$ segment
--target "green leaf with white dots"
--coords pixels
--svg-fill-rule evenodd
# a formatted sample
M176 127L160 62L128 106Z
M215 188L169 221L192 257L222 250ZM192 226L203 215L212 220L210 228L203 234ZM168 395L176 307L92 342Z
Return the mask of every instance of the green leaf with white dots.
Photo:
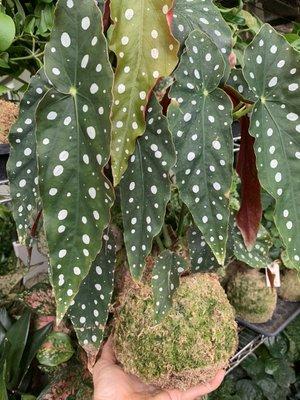
M255 139L255 149L259 179L263 188L276 200L274 219L276 225L285 245L289 257L296 267L300 270L300 209L299 205L300 191L299 169L300 149L300 124L299 115L300 93L299 83L300 54L288 44L284 38L280 35L269 25L265 24L245 52L245 66L243 71L245 78L251 89L258 97L254 110L251 117L250 133Z
M173 0L158 0L154 1L134 0L121 1L117 0L111 0L110 7L113 24L111 28L110 47L117 57L117 67L115 72L114 91L114 103L112 113L112 164L114 184L118 184L127 167L129 157L133 154L137 137L143 135L146 125L144 116L149 94L158 78L170 75L174 69L178 61L177 57L178 43L171 34L166 17L167 12L172 6Z
M177 0L174 2L172 32L182 45L193 30L198 29L206 33L216 45L220 51L227 66L228 66L228 57L232 50L232 41L231 30L223 18L218 8L214 5L212 0Z
M187 269L187 264L184 259L175 253L165 249L158 257L155 263L152 274L152 287L154 296L155 314L156 321L160 321L167 313L172 305L172 297L179 285L179 275Z
M218 87L224 72L224 62L222 56L215 45L206 34L199 31L193 31L186 42L187 50L183 55L175 76L176 81L170 92L172 99L168 112L169 125L173 135L177 157L177 163L175 167L176 179L181 198L188 207L196 224L209 244L219 263L223 264L225 259L229 212L229 205L228 200L232 177L233 148L231 128L232 120L231 114L232 104L225 92Z
M210 271L216 269L219 265L210 248L207 244L204 238L199 229L195 226L189 228L187 235L189 247L189 252L191 264L191 272L193 273Z
M32 79L30 85L21 102L20 109L19 118L13 126L10 133L9 138L11 146L10 157L8 163L8 171L10 183L10 190L12 199L14 220L15 218L20 243L25 244L28 235L28 231L36 218L41 207L38 189L36 146L35 134L36 126L35 116L36 110L40 101L50 86L44 73L41 69Z
M267 230L261 225L258 232L256 241L251 251L248 251L244 243L242 235L240 231L234 223L232 230L232 234L234 246L233 250L234 254L237 259L246 263L254 268L265 268L272 261L269 256L269 251L272 245L272 242Z
M245 100L249 100L255 102L257 98L256 98L255 94L251 91L243 75L243 73L241 69L232 69L231 73L228 80L225 84L229 85L235 89Z
M87 276L81 284L80 289L74 300L74 304L70 308L68 312L80 343L87 353L89 358L90 364L94 364L98 352L103 339L105 326L107 321L113 289L114 280L115 258L115 244L113 235L110 230L106 230L103 238L103 242L101 251L95 259Z
M140 277L143 271L145 263L145 258L151 252L153 238L160 233L164 220L167 204L170 199L171 193L171 188L169 178L169 172L175 163L175 152L171 135L168 129L166 117L163 116L161 107L153 93L150 101L147 114L146 129L145 134L136 141L136 149L130 160L129 165L120 183L122 212L123 216L124 236L127 253L128 261L132 275L136 278Z
M103 168L109 159L110 135L110 110L112 79L112 72L108 59L108 51L106 41L102 31L102 22L101 13L94 0L59 0L56 11L55 22L50 41L46 46L45 61L45 71L53 86L40 103L37 112L37 147L39 171L39 185L43 206L44 225L50 254L51 274L57 305L57 320L61 320L78 292L81 282L87 275L93 262L100 251L103 230L109 223L111 207L114 195L110 184L103 174Z

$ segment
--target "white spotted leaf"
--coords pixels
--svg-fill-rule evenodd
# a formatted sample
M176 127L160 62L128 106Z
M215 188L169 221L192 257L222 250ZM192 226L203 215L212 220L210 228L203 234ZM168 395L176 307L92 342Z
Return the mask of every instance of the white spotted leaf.
M191 32L196 29L205 32L217 46L220 51L227 66L228 64L228 57L232 50L232 39L231 30L223 18L218 8L214 5L212 0L176 0L174 3L172 29L175 37L183 44Z
M299 77L300 61L300 54L286 42L286 40L269 25L265 24L245 51L245 65L243 71L245 78L251 89L258 97L251 118L250 133L255 139L255 149L259 179L262 186L276 201L274 220L280 234L286 247L287 254L296 267L300 270L300 209L299 205L300 191L300 182L299 178L300 168L300 120L299 115L300 93L300 81Z
M175 160L175 152L171 135L168 129L166 117L162 113L162 109L154 95L152 95L148 108L145 134L137 140L134 154L131 156L128 167L120 183L122 215L123 214L124 237L128 261L131 272L135 278L139 278L143 271L145 263L145 257L151 253L153 238L160 233L164 220L167 204L170 199L171 191L169 176L170 169L174 166Z
M241 261L244 262L254 268L264 268L272 262L269 256L269 251L272 245L271 239L266 229L261 225L258 232L256 241L251 251L248 251L244 243L242 235L240 231L234 223L231 233L233 240L233 251L236 258Z
M154 296L155 317L157 321L160 321L168 312L172 305L172 297L179 285L179 275L187 269L186 261L180 256L169 250L164 250L158 257L152 272L152 288Z
M110 304L112 296L114 280L115 258L115 244L113 236L108 229L103 236L103 242L101 251L97 256L90 269L88 274L81 284L79 291L74 299L74 303L70 308L68 312L77 335L80 344L86 351L89 357L90 363L93 365L103 339L105 326L108 318Z
M178 61L177 57L178 43L171 34L165 15L172 6L173 0L156 1L132 0L123 1L111 0L110 7L113 24L110 29L110 48L115 54L117 58L117 67L115 72L114 91L114 103L112 113L112 144L111 149L114 184L118 184L127 167L129 157L134 153L136 138L145 132L145 110L150 92L153 88L158 78L170 75L174 69Z
M20 243L25 244L27 238L29 238L29 231L41 208L38 187L38 179L35 135L36 125L35 115L38 104L48 89L49 84L43 71L42 70L33 77L29 86L20 104L20 111L18 119L12 128L9 137L11 146L10 157L8 163L8 170L13 208L13 213L18 233Z
M210 248L207 244L204 238L199 229L195 226L188 228L187 236L189 248L189 252L191 264L191 272L193 273L210 271L216 269L219 265Z
M231 73L228 80L227 80L226 84L231 86L232 87L246 100L256 102L257 98L253 92L250 89L243 75L243 73L241 69L232 69Z
M57 320L61 320L78 292L81 282L87 275L93 262L100 251L102 234L110 219L110 209L114 197L110 182L104 177L103 168L109 159L110 137L110 112L112 77L112 72L108 59L108 51L106 41L102 31L102 22L101 13L94 0L60 0L57 5L54 28L45 53L45 71L53 86L40 103L37 112L37 147L39 171L39 185L43 206L44 225L50 254L51 277L57 304Z
M169 124L173 137L177 154L177 162L175 167L176 179L181 198L188 207L195 221L220 264L224 263L225 257L229 215L229 204L228 199L232 178L233 148L231 127L232 121L231 113L232 109L232 104L225 92L218 87L224 73L224 62L222 56L215 45L206 34L199 31L193 31L186 42L186 51L182 56L179 66L175 73L175 83L169 93L172 99L168 112Z

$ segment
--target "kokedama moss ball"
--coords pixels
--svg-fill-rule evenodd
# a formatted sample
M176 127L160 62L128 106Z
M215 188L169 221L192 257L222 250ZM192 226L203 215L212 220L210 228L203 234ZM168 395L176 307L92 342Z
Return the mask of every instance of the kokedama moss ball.
M246 321L253 323L264 323L271 319L276 307L277 299L277 290L266 287L265 275L254 269L236 271L236 273L227 284L227 294L230 302L235 309L238 317Z
M181 283L173 297L173 306L160 323L155 322L153 297L151 288L144 286L138 289L131 287L124 297L115 322L114 342L117 359L122 363L127 372L137 375L143 382L166 388L179 388L184 389L201 382L211 379L219 369L226 367L230 358L235 352L237 345L237 327L234 317L234 312L216 276L211 274L198 274L188 277L182 278Z
M281 287L280 287L278 292L280 297L285 300L289 301L294 302L300 301L300 274L295 270L286 270L282 277L281 282Z

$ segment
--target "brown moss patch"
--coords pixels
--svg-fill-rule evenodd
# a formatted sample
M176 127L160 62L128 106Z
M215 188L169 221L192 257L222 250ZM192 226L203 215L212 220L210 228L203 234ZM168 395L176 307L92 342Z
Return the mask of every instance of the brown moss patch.
M294 270L286 270L283 275L281 281L281 286L278 291L279 296L283 299L289 301L293 302L297 302L300 301L300 275L298 271Z
M5 100L0 100L0 143L3 144L8 144L8 134L11 128L11 127L18 117L19 109L17 105L11 102L3 101Z

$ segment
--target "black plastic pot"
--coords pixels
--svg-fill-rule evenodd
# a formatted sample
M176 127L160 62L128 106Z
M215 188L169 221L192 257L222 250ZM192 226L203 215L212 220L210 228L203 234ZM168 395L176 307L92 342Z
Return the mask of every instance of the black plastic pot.
M0 181L8 179L7 178L7 173L6 166L9 156L10 151L10 147L9 144L0 144Z

